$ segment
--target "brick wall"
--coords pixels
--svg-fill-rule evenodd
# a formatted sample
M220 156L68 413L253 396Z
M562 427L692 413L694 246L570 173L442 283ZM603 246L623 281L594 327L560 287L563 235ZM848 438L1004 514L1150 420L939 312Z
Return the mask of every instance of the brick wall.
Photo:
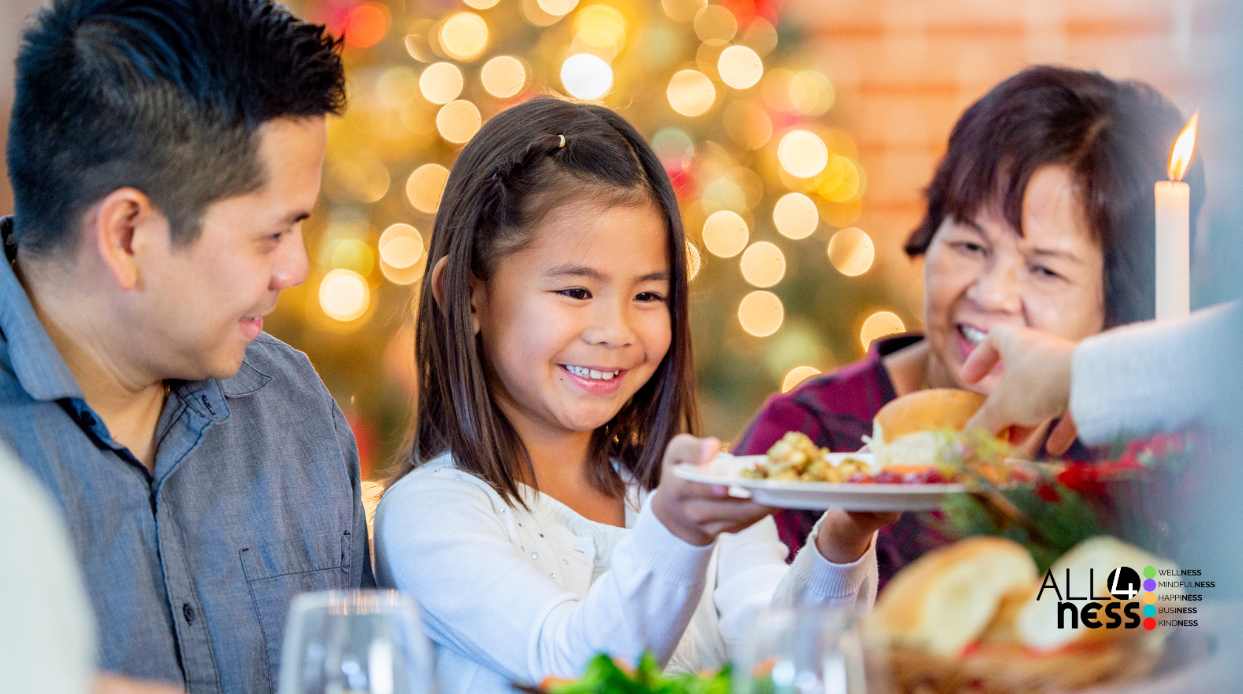
M793 0L785 4L784 13L807 32L809 58L829 75L837 88L837 102L828 118L855 135L869 184L859 225L876 238L879 256L876 270L895 279L911 269L899 247L922 213L921 189L927 184L953 123L967 106L1003 78L1030 64L1052 63L1099 70L1111 77L1147 81L1170 96L1185 112L1193 111L1221 78L1229 39L1220 22L1225 10L1216 2L1159 2L1143 0ZM895 301L909 318L918 319L918 283L894 281ZM1240 180L1238 173L1204 149L1212 181ZM1225 127L1209 115L1204 124L1206 143Z

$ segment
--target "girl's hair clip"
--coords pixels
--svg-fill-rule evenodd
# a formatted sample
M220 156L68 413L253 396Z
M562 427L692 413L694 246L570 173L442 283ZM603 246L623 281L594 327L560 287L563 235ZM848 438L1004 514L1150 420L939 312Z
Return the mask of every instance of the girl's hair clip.
M564 134L558 134L559 140L558 149L564 149L566 145L566 138Z

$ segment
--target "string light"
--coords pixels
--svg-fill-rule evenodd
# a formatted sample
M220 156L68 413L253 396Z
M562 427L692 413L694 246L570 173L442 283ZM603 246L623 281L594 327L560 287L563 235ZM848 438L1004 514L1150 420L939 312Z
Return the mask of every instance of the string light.
M806 380L821 373L821 371L813 366L795 366L786 374L782 382L781 391L783 393L789 392Z
M362 317L370 307L371 291L364 277L352 270L339 268L330 271L321 280L318 295L320 305L325 315L336 321L344 323L352 322Z
M774 206L772 216L774 224L779 232L788 238L796 240L806 238L815 232L819 224L819 212L815 202L805 194L797 192L793 192L783 195Z
M447 62L439 62L432 64L425 68L419 79L419 88L425 99L433 104L444 105L458 98L464 88L464 78L460 69L454 64Z
M425 164L415 169L407 180L406 189L407 198L412 206L417 210L426 214L435 214L439 206L441 196L448 178L449 172L447 168L438 164Z
M580 53L571 56L564 61L560 73L562 84L571 95L583 100L597 100L609 93L613 85L613 71L610 65L600 57L589 53Z
M527 71L522 61L512 56L505 55L492 58L485 63L481 71L480 78L484 89L492 96L498 98L508 98L513 97L520 93L527 81Z
M828 243L827 254L830 262L837 271L849 277L855 277L865 274L871 267L875 258L875 246L869 235L864 231L856 227L849 227L835 232Z
M794 129L785 134L778 145L778 158L785 171L798 178L811 178L824 170L828 163L829 152L823 140L813 132L802 129Z
M739 305L738 312L738 319L743 330L754 337L767 337L776 333L780 328L784 319L784 307L779 297L769 291L763 290L755 290L744 296Z
M906 328L904 322L896 313L886 310L882 310L873 313L864 320L859 332L860 342L864 350L868 350L873 341L885 336L904 332Z
M702 238L705 246L710 253L722 258L730 258L740 253L746 248L750 233L746 221L737 213L730 210L719 210L708 216L704 223L702 231Z
M769 288L779 283L784 276L786 269L786 263L784 255L776 245L767 241L760 241L751 245L743 252L740 264L741 271L744 278L751 285L761 288Z

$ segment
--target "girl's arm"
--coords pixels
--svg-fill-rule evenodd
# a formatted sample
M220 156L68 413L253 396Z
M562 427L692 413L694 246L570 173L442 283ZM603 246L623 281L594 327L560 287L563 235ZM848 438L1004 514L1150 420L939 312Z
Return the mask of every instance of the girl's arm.
M819 553L814 538L824 520L823 516L791 565L785 565L786 548L779 540L774 522L770 517L735 535L721 535L717 579L714 600L720 619L721 634L729 653L733 655L752 627L755 611L770 605L784 607L802 604L822 604L856 610L870 609L875 600L878 583L878 571L875 550L875 534L863 555L849 564L832 564Z
M692 546L675 537L653 516L650 503L643 508L631 533L615 547L610 570L596 581L584 598L567 591L533 565L527 555L510 541L502 513L510 512L482 482L456 470L442 469L393 487L380 504L375 522L377 569L381 585L395 586L419 602L430 638L516 681L537 682L549 675L577 675L593 654L603 651L625 659L635 659L647 649L664 663L671 656L702 594L712 545Z

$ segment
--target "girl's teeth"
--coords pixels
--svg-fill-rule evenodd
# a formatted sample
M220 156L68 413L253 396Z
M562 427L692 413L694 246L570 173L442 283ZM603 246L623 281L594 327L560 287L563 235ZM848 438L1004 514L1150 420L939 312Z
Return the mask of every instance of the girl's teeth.
M587 378L593 380L599 380L608 381L613 379L617 375L618 371L607 371L603 372L582 367L567 365L566 368L573 374L582 378Z
M969 326L963 326L962 331L967 340L972 343L977 345L984 341L987 335L987 334Z

